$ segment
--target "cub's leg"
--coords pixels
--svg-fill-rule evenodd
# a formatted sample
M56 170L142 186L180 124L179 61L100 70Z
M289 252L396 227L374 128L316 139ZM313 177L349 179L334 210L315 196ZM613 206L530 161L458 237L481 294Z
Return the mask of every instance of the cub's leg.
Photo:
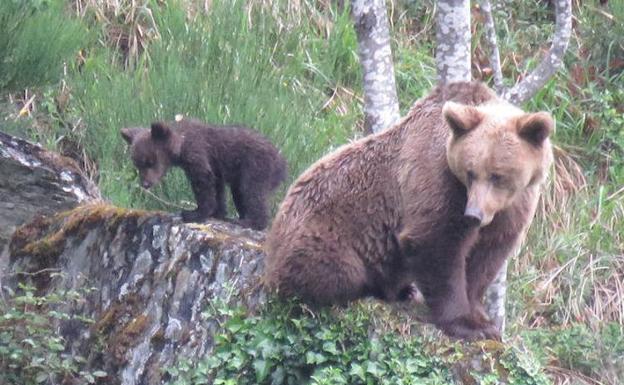
M227 210L225 194L225 186L224 182L222 178L217 178L215 185L216 201L216 208L211 216L218 219L225 219L227 214Z
M217 207L216 190L214 175L199 168L191 168L186 171L187 176L190 181L192 190L194 194L197 205L197 209L189 211L187 210L182 211L182 218L184 222L199 222L204 220L213 215Z
M246 174L242 176L238 183L231 185L233 200L239 215L239 223L241 226L248 227L258 230L262 230L267 226L269 218L268 213L268 207L267 203L271 188L269 184L271 181L262 179L257 177Z

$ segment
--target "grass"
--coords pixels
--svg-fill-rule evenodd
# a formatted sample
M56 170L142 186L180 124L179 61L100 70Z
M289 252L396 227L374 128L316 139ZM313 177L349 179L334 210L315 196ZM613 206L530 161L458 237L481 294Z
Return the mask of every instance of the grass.
M105 195L117 203L126 206L160 207L160 202L153 201L139 190L126 150L118 132L121 127L144 126L155 120L172 120L177 113L218 124L237 123L257 128L278 145L289 160L291 178L296 176L323 153L332 144L345 143L357 119L352 107L355 102L349 95L336 96L344 83L358 83L359 76L355 52L355 38L346 13L338 15L327 38L310 34L311 25L284 26L266 8L258 8L249 16L249 7L239 2L214 2L210 14L196 14L190 23L184 8L173 3L150 10L160 37L150 42L149 53L138 57L133 65L117 60L118 50L114 47L98 47L71 80L74 101L63 115L65 125L77 127L78 137L74 139L86 148L98 166L100 186ZM189 189L182 173L173 173L155 193L167 201L178 202L191 199Z
M0 89L11 91L20 91L26 88L58 81L63 71L64 60L70 59L72 54L78 50L89 38L87 31L82 22L76 19L68 20L62 17L63 1L30 1L20 2L11 0L0 3L0 51L3 55L0 59Z
M210 10L203 9L204 2L114 1L75 0L72 8L59 8L59 1L31 1L34 12L20 24L22 32L6 33L9 24L0 24L0 43L12 49L0 64L3 128L31 137L77 159L98 182L105 196L120 206L176 210L193 200L182 172L172 172L151 196L141 190L118 129L124 126L145 126L155 119L172 119L178 113L215 123L239 123L255 127L276 143L290 163L290 181L321 155L361 134L362 100L356 39L348 14L319 1L213 1ZM624 371L622 356L624 313L624 123L624 6L615 0L602 7L597 0L576 4L574 33L564 67L525 107L529 110L549 110L557 120L555 163L552 177L520 255L510 262L508 300L509 335L523 338L557 383L617 384ZM399 97L403 113L435 83L433 2L392 2L393 49ZM546 2L535 0L507 0L494 3L504 74L509 83L539 61L538 50L547 48L552 28L552 15ZM38 28L70 28L56 33L63 44L40 45ZM474 77L487 81L481 70L488 64L476 41ZM16 11L11 2L1 2L0 18ZM31 22L44 15L52 20L46 24ZM63 12L76 15L66 24ZM30 60L34 51L42 60L36 63ZM10 58L13 67L2 70ZM274 200L282 198L286 185Z

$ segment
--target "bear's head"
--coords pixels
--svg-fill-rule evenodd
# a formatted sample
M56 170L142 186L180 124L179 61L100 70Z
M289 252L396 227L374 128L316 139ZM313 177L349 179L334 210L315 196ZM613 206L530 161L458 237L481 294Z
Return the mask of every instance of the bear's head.
M453 102L446 102L442 111L444 117L451 130L447 145L447 159L450 170L467 188L467 202L464 215L473 219L481 226L487 226L497 213L512 205L529 187L540 183L545 177L552 160L552 152L549 137L554 128L554 121L547 112L527 113L507 103L498 101L493 103L476 106L463 105Z
M165 123L160 122L156 122L151 124L151 129L141 128L122 128L121 133L122 137L130 146L131 157L135 166L139 172L142 187L148 189L159 181L164 176L179 154L181 141L179 135Z

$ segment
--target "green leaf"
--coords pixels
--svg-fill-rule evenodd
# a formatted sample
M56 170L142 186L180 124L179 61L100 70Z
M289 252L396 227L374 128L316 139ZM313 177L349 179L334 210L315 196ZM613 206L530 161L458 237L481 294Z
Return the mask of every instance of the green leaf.
M321 364L327 361L327 359L324 355L312 351L308 351L306 354L306 363L309 364Z
M364 369L361 364L356 363L352 363L350 368L349 375L356 377L362 381L364 381L366 377L366 374Z
M256 359L252 364L256 374L256 380L258 383L264 381L267 377L269 374L269 370L270 372L271 365L270 361L265 360L261 359Z
M338 355L340 354L336 347L336 342L334 341L327 341L323 343L323 350L334 355Z
M384 374L384 370L381 368L379 366L376 362L368 362L367 369L366 367L366 372L378 378L379 378Z
M39 372L35 377L35 382L39 384L45 382L49 377L48 373L44 372Z

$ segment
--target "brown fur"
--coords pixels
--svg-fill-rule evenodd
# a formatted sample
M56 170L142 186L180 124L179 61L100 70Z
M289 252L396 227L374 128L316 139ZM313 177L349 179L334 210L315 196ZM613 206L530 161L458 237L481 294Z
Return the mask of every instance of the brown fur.
M267 238L266 285L283 297L296 296L311 304L343 303L361 297L371 295L388 300L400 299L410 292L412 283L416 282L431 310L433 321L449 335L465 339L498 338L498 331L485 315L481 301L483 294L506 258L517 245L533 217L541 182L551 161L549 137L553 120L545 113L527 114L499 99L489 88L479 83L456 83L434 89L430 95L418 101L402 121L385 131L344 146L315 163L292 184L279 210Z
M239 214L239 223L244 226L259 229L266 227L268 220L267 200L271 192L275 190L286 177L286 162L277 149L265 138L254 130L236 126L219 126L207 125L195 120L183 120L179 122L168 123L158 122L152 124L151 129L137 128L125 128L121 130L122 137L130 144L132 160L139 172L143 188L149 188L160 180L171 166L181 167L185 172L190 182L198 206L195 211L182 211L182 219L187 222L203 221L209 217L224 219L226 214L225 191L225 183L230 186L234 203Z

